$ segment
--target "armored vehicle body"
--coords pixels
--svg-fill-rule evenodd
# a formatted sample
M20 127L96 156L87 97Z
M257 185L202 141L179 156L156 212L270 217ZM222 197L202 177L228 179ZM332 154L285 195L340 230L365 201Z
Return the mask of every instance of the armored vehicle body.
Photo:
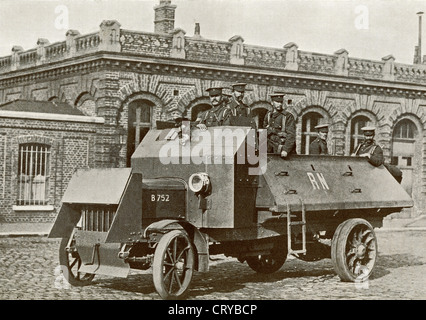
M59 252L65 278L73 285L87 285L97 273L125 278L131 269L152 269L154 287L163 299L182 298L188 291L194 271L207 272L209 268L209 256L219 254L235 257L258 273L271 273L279 270L290 254L308 262L331 257L336 272L343 281L366 280L373 270L379 253L374 228L381 226L385 216L411 206L413 201L383 166L373 167L365 158L338 156L293 156L283 159L277 154L262 154L258 132L247 127L222 127L192 134L190 141L181 139L177 128L151 129L133 155L131 168L78 170L72 178L63 197L62 206L49 236L62 239Z

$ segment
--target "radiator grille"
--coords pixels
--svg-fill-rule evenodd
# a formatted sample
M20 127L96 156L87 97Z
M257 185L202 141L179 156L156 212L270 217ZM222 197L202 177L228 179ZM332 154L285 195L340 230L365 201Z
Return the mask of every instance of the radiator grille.
M82 230L89 231L108 232L110 228L114 218L116 211L117 207L107 206L86 206L81 209L81 226Z

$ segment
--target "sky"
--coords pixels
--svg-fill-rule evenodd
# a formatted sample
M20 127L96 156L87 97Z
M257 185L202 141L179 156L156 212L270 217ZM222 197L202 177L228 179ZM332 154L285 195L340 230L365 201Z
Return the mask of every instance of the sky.
M331 54L340 49L347 49L350 57L381 61L382 57L392 54L398 63L413 64L414 47L418 44L418 34L419 28L417 11L426 11L426 0L172 0L172 4L176 4L175 26L185 30L187 36L193 36L195 23L200 23L201 36L207 39L227 41L234 35L242 36L245 44L277 48L282 48L286 43L295 42L302 51ZM70 29L75 29L84 34L98 31L100 23L104 20L117 20L123 29L150 32L154 32L154 7L160 0L0 0L0 56L10 55L13 46L18 45L27 50L36 47L38 38L46 38L52 43L65 40L65 32ZM422 20L422 53L426 55L426 12Z

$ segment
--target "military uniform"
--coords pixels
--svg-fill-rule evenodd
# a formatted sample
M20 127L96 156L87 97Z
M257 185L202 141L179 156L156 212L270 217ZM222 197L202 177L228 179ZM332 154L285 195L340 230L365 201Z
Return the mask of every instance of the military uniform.
M223 98L222 87L212 87L205 90L209 92L210 99L215 99L215 97L221 97L220 100L216 100L219 104L212 106L212 108L205 111L201 113L198 117L195 122L195 127L199 124L203 124L208 127L219 126L223 126L223 119L224 111L226 104Z
M363 130L366 137L371 137L371 139L366 139L355 148L354 155L360 156L368 154L369 158L368 160L372 165L377 167L384 164L384 160L383 151L381 147L377 144L373 138L375 133L375 127L364 127L360 129Z
M309 147L309 154L312 155L328 155L328 150L327 143L325 140L321 139L319 137L312 141Z
M314 128L318 130L318 136L314 141L313 140L309 146L309 154L312 155L328 155L327 137L328 133L328 129L329 125L327 124L321 123L323 124L319 124Z
M222 126L223 124L223 115L225 106L223 102L220 105L211 109L209 109L201 113L196 122L196 126L198 124L204 124L208 127L218 126Z
M359 144L355 150L355 155L370 154L370 158L368 160L372 165L377 167L383 164L384 162L383 150L382 149L374 140L370 141L365 141Z
M296 154L296 126L294 116L288 111L283 110L281 111L268 112L264 120L264 127L267 128L268 142L268 148L267 146L268 153L281 153L281 151L285 151L289 154Z
M245 118L251 118L251 109L245 104L236 100L235 96L231 96L228 100L223 116L224 125L234 125L233 117L238 119ZM237 83L232 85L233 91L239 92L244 95L246 83ZM251 121L246 121L249 122Z

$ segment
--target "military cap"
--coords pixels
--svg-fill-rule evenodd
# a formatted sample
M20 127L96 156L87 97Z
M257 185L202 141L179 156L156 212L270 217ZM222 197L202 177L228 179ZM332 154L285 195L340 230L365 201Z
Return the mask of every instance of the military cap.
M272 101L280 102L284 102L283 101L284 94L282 93L274 93L276 94L271 94L270 96Z
M236 83L232 85L231 85L233 89L234 90L240 92L244 92L245 90L245 88L247 84L245 83Z
M319 130L317 131L320 132L328 132L328 130L329 124L320 124L316 126L315 125L315 129Z
M208 91L210 96L214 96L222 94L222 92L223 88L221 87L213 87L209 88L205 91Z
M376 128L372 126L366 126L360 129L364 132L364 135L369 136L373 136L375 134L375 130Z

